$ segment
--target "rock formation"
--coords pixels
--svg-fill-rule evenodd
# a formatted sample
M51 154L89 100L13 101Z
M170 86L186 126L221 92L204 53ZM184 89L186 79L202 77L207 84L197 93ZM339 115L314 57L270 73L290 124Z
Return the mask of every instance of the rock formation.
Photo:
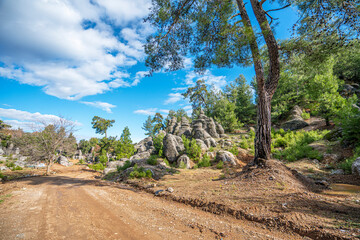
M181 138L181 137L168 133L164 138L163 142L164 148L163 146L164 151L164 155L168 160L171 163L175 162L180 155L185 149L184 144Z
M305 122L301 115L302 113L302 111L300 107L296 105L295 105L291 112L290 117L289 115L289 120L281 125L281 128L285 130L285 131L290 130L292 131L295 130L301 129L305 127L309 126L309 124Z

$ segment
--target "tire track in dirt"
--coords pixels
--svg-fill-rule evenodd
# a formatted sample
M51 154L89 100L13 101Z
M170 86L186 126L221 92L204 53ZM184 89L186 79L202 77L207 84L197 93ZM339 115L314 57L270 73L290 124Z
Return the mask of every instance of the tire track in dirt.
M94 180L92 172L80 172L63 173L49 177L37 177L7 183L10 190L13 183L18 186L16 190L12 190L13 196L0 206L0 239L155 239L262 239L303 239L296 234L270 230L262 225L242 220L216 215L178 203L155 197L151 194L124 189L117 184L113 185L99 180Z

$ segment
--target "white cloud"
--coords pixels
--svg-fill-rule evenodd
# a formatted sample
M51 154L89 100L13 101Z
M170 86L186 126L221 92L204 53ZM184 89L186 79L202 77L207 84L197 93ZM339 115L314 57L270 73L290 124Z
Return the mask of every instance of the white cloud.
M171 90L176 92L179 91L183 91L187 89L189 87L180 87L176 88L172 88Z
M112 108L116 107L117 106L109 103L98 101L93 102L89 102L81 101L81 103L91 106L101 109L109 113L112 113Z
M16 0L18 1L6 0L1 2L0 15L0 31L7 34L0 34L0 61L3 65L0 69L0 76L17 80L21 83L43 87L45 93L62 99L77 100L85 96L103 93L114 88L135 86L141 80L140 76L131 83L126 69L134 65L144 57L142 44L147 33L151 32L151 28L146 24L142 23L141 18L147 15L148 11L149 1L145 0L103 0L93 4L88 0L66 1ZM114 36L114 30L108 22L120 25L131 24L132 28L125 28L121 31L119 36ZM85 27L86 20L91 27Z
M32 113L25 111L14 109L8 109L0 108L0 117L7 118L7 119L3 121L9 124L14 127L24 127L26 130L41 123L49 123L63 119L58 116L49 114L42 114L38 112L34 113ZM75 125L79 126L82 124L76 121L74 122L70 121Z
M140 71L138 72L137 72L134 80L131 85L134 86L135 86L139 83L142 78L143 78L148 74L150 73L147 71Z
M160 109L159 111L165 114L166 116L169 112L169 110L165 109Z
M157 111L157 108L150 108L146 109L136 110L134 112L135 114L150 115L155 115Z
M227 84L226 80L226 76L216 76L211 73L211 71L207 70L203 73L205 74L198 74L194 72L193 71L188 73L185 78L185 84L189 86L194 86L196 81L200 79L204 80L206 85L211 86L212 86L216 89L220 89L226 85Z
M128 23L134 21L141 21L148 13L149 9L151 5L151 0L120 0L122 1L116 0L96 0L97 3L103 7L104 7L107 14L110 18L114 19L117 25L124 26Z
M170 93L168 96L170 97L163 103L166 104L173 104L177 102L182 100L183 99L183 95L182 97L181 93Z

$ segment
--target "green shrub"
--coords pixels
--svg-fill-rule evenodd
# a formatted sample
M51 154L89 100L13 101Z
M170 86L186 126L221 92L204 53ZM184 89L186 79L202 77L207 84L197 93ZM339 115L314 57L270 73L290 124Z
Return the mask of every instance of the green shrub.
M5 162L1 161L0 160L0 164L3 164Z
M158 163L157 157L159 156L155 155L151 155L149 159L147 160L147 164L152 165L157 165Z
M281 147L283 148L288 146L288 143L285 138L280 136L281 137L273 139L273 145L272 147L276 148Z
M154 136L153 142L155 149L155 150L159 157L164 157L163 152L163 143L164 135L162 134L158 134L155 138Z
M211 146L209 149L210 152L213 152L214 151L214 147Z
M198 167L207 167L211 166L210 159L210 157L206 154L205 154L202 159L202 160L198 162Z
M238 147L234 145L235 146L233 146L229 149L229 153L230 152L235 156L237 156L239 153Z
M138 167L136 163L133 168L133 171L129 173L129 178L143 178L147 177L148 178L152 178L152 173L150 169L149 171L149 169L145 171L143 167L139 168Z
M166 165L170 167L170 165L169 161L165 158L163 160Z
M85 164L85 161L82 159L80 159L79 162L79 164Z
M301 115L301 117L305 120L310 119L310 113L308 113L304 111L303 111Z
M23 170L23 168L19 166L16 166L11 169L12 171Z
M0 171L0 178L3 179L5 177Z
M15 163L13 162L8 162L10 163L6 163L6 167L11 168L15 167Z
M182 134L182 139L184 144L185 150L185 152L189 157L190 158L196 162L197 162L200 160L201 154L201 147L197 144L195 139L192 139L191 141L188 139L183 135Z
M106 164L108 161L108 159L106 155L104 154L102 155L100 155L99 160L99 161L102 165L106 165Z
M89 164L88 167L96 171L103 170L105 169L105 166L100 162L101 163L93 164Z
M117 166L117 171L120 172L125 170L131 167L132 164L131 163L128 159L124 164L123 166Z
M198 169L199 168L198 164L195 164L193 167L193 169Z
M152 178L152 174L151 170L147 169L149 170L146 170L146 177L148 178Z
M185 162L180 162L179 168L184 169L186 168L186 166Z
M289 131L285 132L280 130L278 131L272 131L272 152L274 157L280 159L284 159L288 161L295 161L304 158L316 159L321 160L323 156L317 151L308 145L315 141L321 140L329 131L309 131L307 132L302 130L297 132ZM276 147L280 147L285 148L281 151L274 149Z
M223 169L224 165L223 161L219 161L216 166L217 169Z

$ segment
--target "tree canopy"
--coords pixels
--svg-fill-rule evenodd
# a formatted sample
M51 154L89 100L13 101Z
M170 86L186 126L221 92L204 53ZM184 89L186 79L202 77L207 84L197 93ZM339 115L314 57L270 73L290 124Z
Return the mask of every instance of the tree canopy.
M94 116L91 123L93 125L93 129L97 130L96 131L96 133L103 135L105 134L105 138L107 138L107 132L108 128L113 126L113 123L115 123L115 120L109 120L96 116Z

